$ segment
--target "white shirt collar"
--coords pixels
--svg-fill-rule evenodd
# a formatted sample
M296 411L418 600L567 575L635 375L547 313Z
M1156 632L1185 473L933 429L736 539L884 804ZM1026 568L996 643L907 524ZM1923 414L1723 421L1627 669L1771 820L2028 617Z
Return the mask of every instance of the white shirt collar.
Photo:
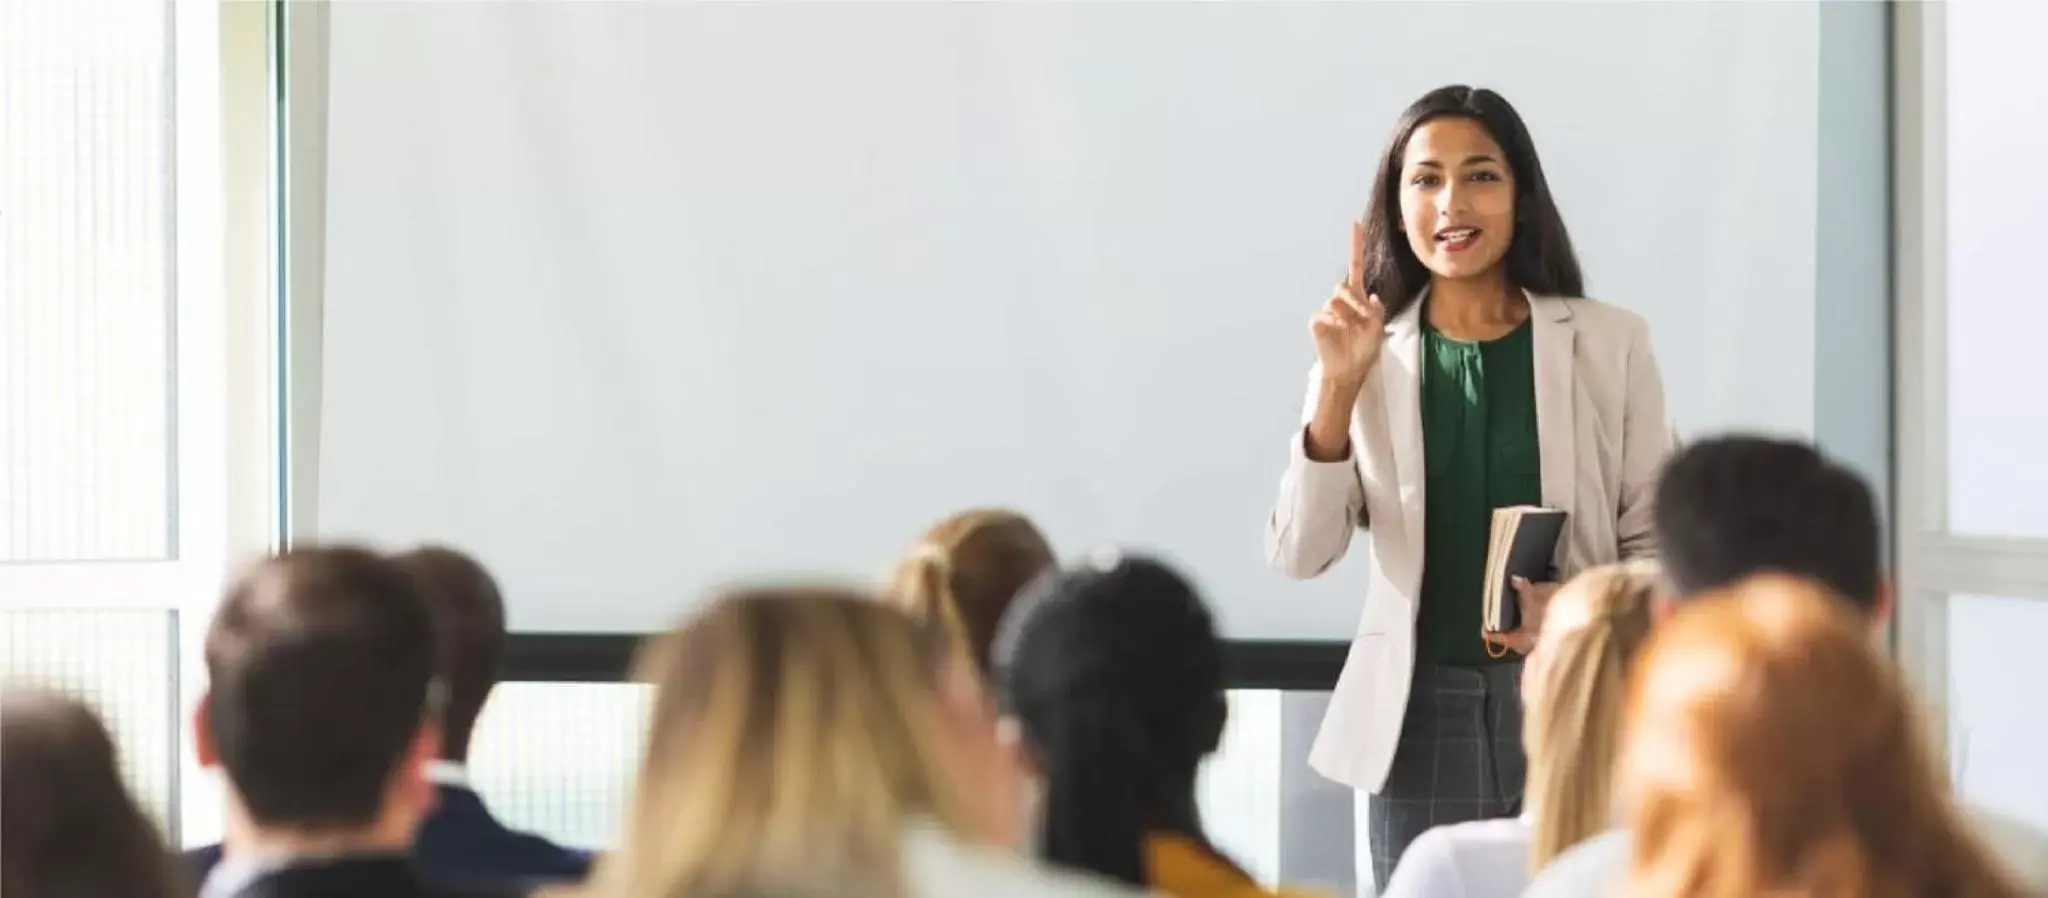
M465 763L443 760L434 760L426 763L424 771L426 780L438 786L460 788L473 791Z
M232 898L260 879L273 873L298 865L346 858L403 857L403 853L371 851L361 852L350 851L337 854L266 854L229 856L224 854L205 877L197 894L197 898Z
M252 883L269 873L289 865L289 857L239 857L223 856L207 874L197 894L199 898L232 898Z

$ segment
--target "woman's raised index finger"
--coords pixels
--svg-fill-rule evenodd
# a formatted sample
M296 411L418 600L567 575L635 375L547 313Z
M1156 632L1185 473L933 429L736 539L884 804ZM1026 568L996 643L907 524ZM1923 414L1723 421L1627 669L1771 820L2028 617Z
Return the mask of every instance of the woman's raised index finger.
M1347 281L1354 290L1362 293L1364 289L1365 271L1366 243L1365 227L1362 221L1356 221L1352 223L1351 249Z

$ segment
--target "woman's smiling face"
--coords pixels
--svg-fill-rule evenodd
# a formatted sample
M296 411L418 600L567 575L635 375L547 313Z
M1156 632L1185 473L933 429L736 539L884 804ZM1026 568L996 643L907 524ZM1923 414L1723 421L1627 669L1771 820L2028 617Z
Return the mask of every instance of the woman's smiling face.
M1515 182L1502 148L1477 120L1462 116L1445 116L1424 123L1413 132L1402 156L1399 194L1403 228L1415 257L1437 278L1462 279L1488 274L1503 261L1515 235Z

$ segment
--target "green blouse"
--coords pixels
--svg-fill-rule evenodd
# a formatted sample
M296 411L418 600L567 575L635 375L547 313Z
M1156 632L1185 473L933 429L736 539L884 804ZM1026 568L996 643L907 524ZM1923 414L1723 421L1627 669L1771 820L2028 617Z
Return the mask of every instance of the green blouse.
M1490 658L1480 634L1485 562L1493 508L1542 503L1535 402L1531 326L1527 321L1508 334L1488 342L1460 342L1424 326L1421 383L1421 408L1426 464L1424 560L1417 626L1418 660L1439 664L1480 665L1510 660Z

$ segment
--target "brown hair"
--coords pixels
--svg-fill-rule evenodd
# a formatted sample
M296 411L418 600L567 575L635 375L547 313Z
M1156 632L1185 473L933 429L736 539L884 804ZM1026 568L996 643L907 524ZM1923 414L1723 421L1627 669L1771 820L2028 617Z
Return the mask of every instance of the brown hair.
M1388 321L1398 317L1416 301L1433 276L1408 244L1401 222L1400 193L1405 154L1415 131L1441 118L1462 118L1475 122L1499 144L1514 180L1517 227L1502 264L1509 284L1539 295L1569 297L1584 296L1584 281L1573 247L1526 125L1514 107L1493 90L1451 84L1428 92L1401 112L1380 158L1364 222L1366 244L1366 288L1383 302Z
M235 793L258 826L347 827L371 822L381 813L393 775L434 709L428 707L434 650L431 621L412 578L393 561L362 548L294 548L257 565L232 586L212 621L204 648L209 677L206 724Z
M442 758L458 761L465 760L476 721L496 682L505 645L505 611L499 587L484 567L471 556L446 546L427 545L395 558L411 574L432 618L437 673L446 688Z
M1813 582L1772 574L1691 603L1657 631L1634 667L1627 712L1623 789L1636 843L1628 893L1673 898L1935 898L2014 898L2020 892L1965 828L1898 675L1869 643L1867 623L1849 614L1849 605Z
M1654 563L1640 561L1594 568L1570 580L1551 601L1536 652L1527 669L1529 701L1522 738L1529 761L1526 801L1532 819L1531 870L1539 870L1567 849L1612 826L1612 783L1616 770L1628 665L1648 639L1652 623L1652 598L1660 577Z
M898 565L886 596L894 604L941 628L985 675L991 670L991 648L1001 616L1021 589L1056 564L1052 550L1042 533L1022 514L1001 509L975 509L959 513L934 525Z
M0 698L0 894L25 898L167 898L191 893L181 869L174 863L156 829L142 813L120 778L115 746L99 719L79 702L46 692L10 689Z
M678 631L652 640L642 652L637 676L657 689L634 805L627 816L621 850L602 858L587 894L609 896L818 896L902 894L901 834L918 819L964 831L969 817L943 752L940 683L950 659L944 644L905 615L861 593L824 588L746 590L720 600Z

